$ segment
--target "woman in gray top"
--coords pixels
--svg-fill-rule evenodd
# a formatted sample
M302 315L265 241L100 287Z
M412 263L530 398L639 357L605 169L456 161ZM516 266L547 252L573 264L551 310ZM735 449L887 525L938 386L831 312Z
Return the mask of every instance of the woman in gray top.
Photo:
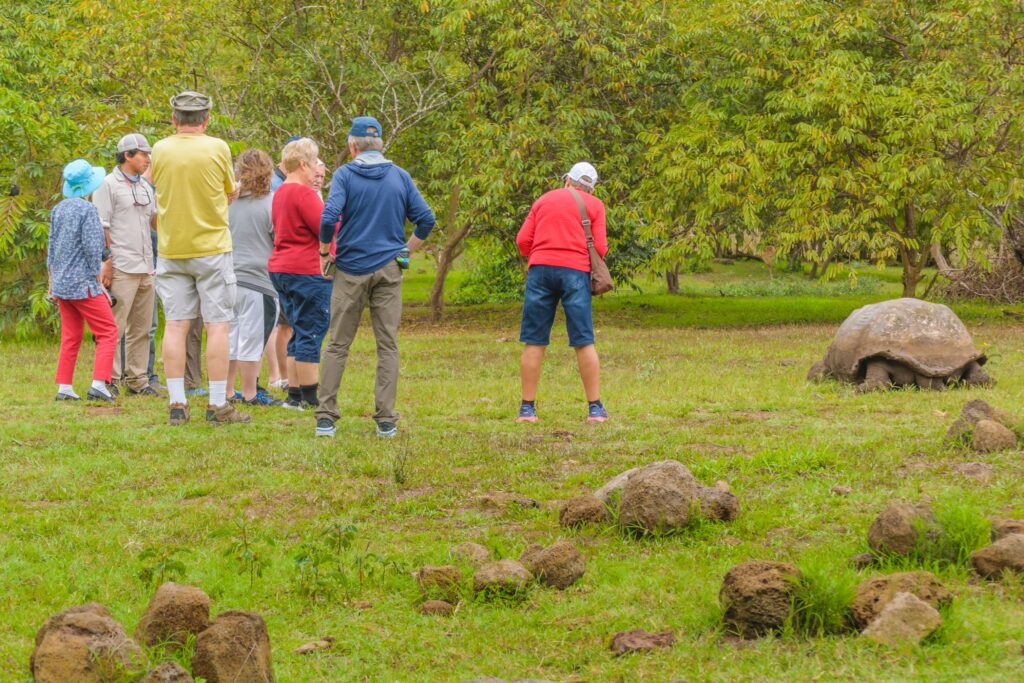
M278 313L276 292L271 282L267 268L268 259L273 249L273 227L271 219L272 195L270 188L273 165L270 157L263 151L254 149L242 153L235 162L235 174L241 186L239 198L229 206L229 225L232 239L234 271L237 279L237 296L234 310L235 316L230 329L230 357L229 379L234 384L236 373L241 375L242 392L235 392L235 397L250 405L280 405L281 402L258 390L257 382L264 348L277 320Z

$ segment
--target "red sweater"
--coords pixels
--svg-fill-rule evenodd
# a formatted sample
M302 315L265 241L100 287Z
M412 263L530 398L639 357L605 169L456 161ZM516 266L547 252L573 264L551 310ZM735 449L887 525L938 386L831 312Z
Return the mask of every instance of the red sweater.
M319 195L310 187L300 183L284 183L274 193L272 204L272 221L274 229L274 247L268 262L268 272L310 275L320 275L319 242L321 216L324 204ZM330 251L334 252L333 242Z
M529 258L529 266L538 265L562 266L586 272L590 271L589 255L579 210L571 191L567 188L561 188L545 193L535 202L517 236L517 245L522 255ZM588 214L597 251L602 257L608 252L605 218L605 208L601 200L586 192L576 190L584 202Z

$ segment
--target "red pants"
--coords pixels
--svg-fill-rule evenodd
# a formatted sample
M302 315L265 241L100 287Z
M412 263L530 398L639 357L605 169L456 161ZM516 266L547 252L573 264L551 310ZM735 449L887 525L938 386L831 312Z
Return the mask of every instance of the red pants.
M111 382L114 355L119 335L108 299L103 294L84 299L76 300L57 299L61 320L61 344L56 376L56 383L61 384L72 384L78 353L83 339L84 323L87 322L91 331L96 338L96 346L93 373L93 379Z

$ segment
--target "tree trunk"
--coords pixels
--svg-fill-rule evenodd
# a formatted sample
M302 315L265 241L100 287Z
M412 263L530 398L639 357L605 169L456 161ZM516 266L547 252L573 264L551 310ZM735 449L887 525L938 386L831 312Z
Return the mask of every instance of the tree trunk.
M468 222L460 226L456 232L450 236L438 254L435 279L432 286L429 303L431 310L431 321L435 323L440 322L443 315L444 303L444 292L446 279L452 268L454 262L462 251L462 244L471 227ZM461 185L457 185L452 189L447 208L446 221L449 226L455 225L455 219L458 213L459 198L461 190Z
M900 245L900 253L902 272L903 297L916 298L916 290L921 277L921 272L927 264L931 247L931 243L923 241L917 249L912 249L904 243ZM903 235L907 238L913 238L917 236L916 219L915 209L909 201L904 207L904 228Z
M679 294L679 278L681 265L679 261L676 261L672 269L666 271L665 275L666 279L667 289L669 294Z

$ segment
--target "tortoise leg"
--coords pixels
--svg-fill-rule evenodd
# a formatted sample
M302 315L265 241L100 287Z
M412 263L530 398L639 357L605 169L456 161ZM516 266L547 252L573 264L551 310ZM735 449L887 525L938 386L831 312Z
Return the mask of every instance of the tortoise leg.
M979 363L972 361L964 370L961 379L970 386L987 386L994 383L992 379Z
M901 363L894 362L888 364L888 370L892 379L893 384L900 387L915 386L915 376L912 370Z
M918 387L922 389L935 390L942 391L946 389L946 382L947 378L941 377L931 377L920 375L915 375L915 381Z
M890 377L888 364L884 361L878 360L873 360L868 362L864 381L857 388L857 392L865 392L888 389L892 386Z

